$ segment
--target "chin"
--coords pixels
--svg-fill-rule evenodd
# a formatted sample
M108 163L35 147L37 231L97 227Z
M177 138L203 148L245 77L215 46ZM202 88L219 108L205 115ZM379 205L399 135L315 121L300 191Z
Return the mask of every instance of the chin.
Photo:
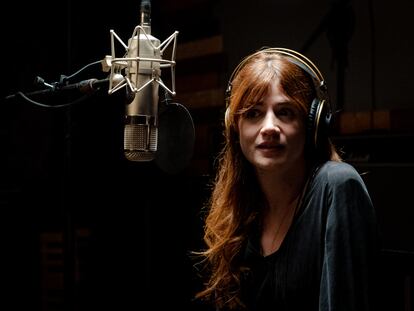
M253 164L256 169L261 170L265 170L267 171L277 169L279 168L286 163L284 160L278 159L262 159L258 161L257 161L254 163Z

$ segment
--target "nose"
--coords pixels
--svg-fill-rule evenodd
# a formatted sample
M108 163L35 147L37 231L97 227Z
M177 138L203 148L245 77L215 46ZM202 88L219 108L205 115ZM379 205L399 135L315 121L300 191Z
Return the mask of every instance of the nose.
M262 134L267 136L271 135L275 135L280 133L280 130L279 121L275 115L273 111L267 111L262 123L261 132Z

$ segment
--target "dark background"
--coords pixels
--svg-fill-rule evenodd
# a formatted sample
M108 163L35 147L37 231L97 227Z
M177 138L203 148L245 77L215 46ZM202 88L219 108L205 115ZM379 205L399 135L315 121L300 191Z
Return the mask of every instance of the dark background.
M221 131L225 88L230 73L243 56L263 46L288 47L301 51L314 60L325 76L333 102L339 111L334 139L347 161L354 165L363 175L377 210L383 238L382 261L378 301L383 310L407 311L413 308L414 233L413 220L412 178L414 171L412 144L414 131L412 98L413 42L409 23L414 6L412 1L403 0L381 3L370 1L262 1L238 1L174 0L152 1L152 34L162 41L175 31L179 30L177 60L177 101L189 109L195 124L196 139L191 163L182 171L172 174L165 172L153 163L128 162L123 156L123 120L125 99L121 91L109 96L103 91L76 105L65 108L41 108L19 98L4 100L7 95L35 90L34 79L38 75L51 84L110 53L110 29L114 30L126 43L138 21L140 1L127 1L111 4L95 1L62 1L10 2L2 14L1 25L3 30L0 123L1 152L0 157L0 236L1 254L0 277L2 285L0 304L14 310L185 309L202 309L191 300L200 282L193 267L190 252L202 246L202 207L209 193L209 184L214 172L214 159L222 141ZM39 101L53 105L64 104L79 95L42 96ZM106 78L98 65L84 71L79 79Z

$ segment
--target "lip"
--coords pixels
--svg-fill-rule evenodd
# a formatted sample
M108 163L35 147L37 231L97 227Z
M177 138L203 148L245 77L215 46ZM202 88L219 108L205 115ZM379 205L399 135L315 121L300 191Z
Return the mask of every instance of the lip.
M262 143L256 146L256 147L261 153L271 155L282 152L284 150L285 146L281 144L275 143Z
M258 150L259 149L281 149L285 146L279 143L264 142L257 145Z

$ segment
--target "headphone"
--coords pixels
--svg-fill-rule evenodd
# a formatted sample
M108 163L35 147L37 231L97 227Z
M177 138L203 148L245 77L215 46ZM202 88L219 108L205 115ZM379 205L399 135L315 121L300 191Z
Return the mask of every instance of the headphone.
M312 61L300 53L290 49L282 48L264 48L244 58L236 67L232 73L228 82L225 95L226 101L225 123L226 129L229 125L229 106L231 95L233 79L248 62L254 57L260 54L279 54L285 56L288 61L298 66L308 74L313 82L316 96L312 101L307 118L306 131L307 141L307 145L314 150L319 149L321 143L325 142L326 144L332 117L332 112L329 99L327 87L324 79L320 71Z

